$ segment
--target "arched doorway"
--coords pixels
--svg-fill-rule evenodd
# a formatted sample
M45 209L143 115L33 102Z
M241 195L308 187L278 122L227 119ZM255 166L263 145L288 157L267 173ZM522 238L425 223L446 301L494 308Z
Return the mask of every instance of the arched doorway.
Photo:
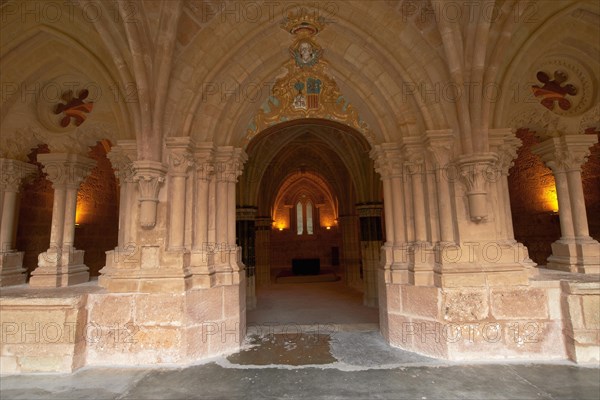
M305 324L338 322L343 323L377 323L377 270L379 263L379 251L383 243L382 220L382 191L380 179L369 156L370 146L363 136L354 129L335 121L313 118L305 118L274 125L253 138L247 147L248 161L238 183L237 194L238 243L244 248L254 245L254 249L243 253L242 259L248 271L248 323L252 324L286 314L282 322L301 319ZM244 229L249 225L239 220L252 220L253 231ZM284 304L303 303L306 307L288 307ZM294 316L294 308L305 315ZM257 311L251 311L258 297Z

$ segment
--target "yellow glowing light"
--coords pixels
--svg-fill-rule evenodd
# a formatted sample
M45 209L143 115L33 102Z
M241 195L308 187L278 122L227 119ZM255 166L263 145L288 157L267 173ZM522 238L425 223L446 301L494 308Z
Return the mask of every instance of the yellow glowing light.
M331 229L331 226L326 226L326 229L329 230Z
M558 206L558 202L557 198L556 189L554 186L552 186L544 188L543 194L543 198L544 206L546 210L554 212L558 212L559 207Z

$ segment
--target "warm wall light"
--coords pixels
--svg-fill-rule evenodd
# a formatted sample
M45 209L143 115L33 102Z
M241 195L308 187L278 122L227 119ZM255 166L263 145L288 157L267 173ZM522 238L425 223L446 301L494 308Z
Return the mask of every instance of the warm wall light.
M559 208L558 206L558 202L557 198L556 189L554 186L550 186L543 189L543 197L544 205L545 209L554 213L557 213Z
M326 229L329 230L331 229L331 226L326 226Z

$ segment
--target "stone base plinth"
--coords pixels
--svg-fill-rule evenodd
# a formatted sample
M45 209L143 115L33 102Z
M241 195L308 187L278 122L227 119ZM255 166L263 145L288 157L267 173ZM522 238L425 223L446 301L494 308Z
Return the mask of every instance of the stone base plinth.
M561 299L561 303L565 319L564 331L567 350L568 355L571 360L581 364L589 364L600 365L600 280L593 281L571 282L567 281L561 282L562 295Z
M557 360L566 359L561 315L555 312L557 297L550 297L546 289L528 286L481 286L449 288L387 284L383 298L389 311L380 322L382 333L391 345L432 357L457 361L474 360Z
M69 249L60 251L54 250L49 250L43 253L38 256L38 266L32 274L29 285L33 287L62 287L76 285L89 281L89 269L84 263L84 250Z
M552 254L548 259L547 268L561 271L591 274L600 274L600 243L594 240L579 242L558 240L552 244Z
M33 289L29 287L17 287L4 289L0 301L0 312L2 316L2 340L0 344L0 374L10 374L40 372L70 372L85 365L85 353L86 345L91 339L86 328L90 326L85 309L87 294L91 288L81 286L74 288L48 289Z
M26 283L26 270L22 267L24 252L0 252L0 287L19 285Z
M181 291L156 291L149 293L107 293L105 289L93 283L66 288L42 289L19 287L3 290L0 300L0 312L2 316L1 374L28 372L70 372L86 365L118 365L123 366L165 364L189 364L211 356L237 351L244 338L246 323L246 281L243 272L235 279L239 284Z

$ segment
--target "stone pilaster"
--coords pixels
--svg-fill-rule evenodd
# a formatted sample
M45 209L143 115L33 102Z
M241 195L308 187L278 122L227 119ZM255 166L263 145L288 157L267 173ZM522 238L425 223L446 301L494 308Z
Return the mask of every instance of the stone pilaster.
M9 159L0 159L0 286L6 286L24 284L26 279L26 271L23 267L23 259L24 253L14 249L14 240L16 232L16 226L18 219L18 195L23 180L37 173L37 166L20 161Z
M38 256L38 267L32 274L30 285L36 287L62 287L86 282L90 279L88 269L84 262L84 250L75 250L74 245L77 193L82 182L89 174L95 165L95 161L77 154L64 154L51 153L38 155L38 160L43 166L48 179L53 183L54 193L50 245L49 249Z
M215 206L214 191L211 192L211 181L214 190L214 155L215 151L212 143L205 142L197 144L194 151L195 167L195 179L194 214L191 257L191 261L188 273L188 287L208 288L215 285L215 240L209 235L211 218L214 226L214 218L211 214Z
M600 273L600 244L589 236L587 217L581 177L581 166L586 162L590 152L590 147L598 141L597 137L593 135L565 135L548 139L532 148L533 152L538 155L546 165L552 169L555 178L559 210L559 214L561 229L561 238L552 245L552 254L548 259L547 268L582 273Z
M433 196L426 195L427 181L427 175L425 159L425 147L420 137L410 137L403 140L403 154L406 161L404 167L405 180L410 186L411 199L413 240L408 244L409 268L409 283L416 285L431 286L434 281L433 273L434 267L433 247L431 241L431 233L432 227L427 225L429 207Z
M375 162L375 169L381 176L383 182L384 200L384 209L386 232L386 241L381 250L382 253L380 259L385 281L389 283L408 283L407 229L408 224L404 196L405 188L403 177L403 159L398 145L394 143L385 143L374 147L370 155Z
M223 284L237 283L235 279L230 281L234 275L232 273L238 273L245 268L241 260L241 252L236 243L235 220L236 222L236 183L243 170L243 166L248 157L241 149L228 146L218 147L215 158L216 200L215 221L216 239L218 250L215 254L215 269L217 273L217 281Z
M118 141L116 146L113 146L107 156L111 163L118 181L120 193L119 214L119 222L118 245L117 249L125 250L136 244L136 227L135 222L137 218L137 213L136 190L134 178L135 174L133 167L133 163L137 158L137 146L135 140Z
M193 153L194 144L189 137L169 137L166 141L166 145L168 153L168 163L169 167L168 172L169 193L168 228L168 245L167 247L169 251L182 253L186 250L184 245L185 225L186 196L186 182L188 178L188 172L194 164Z

